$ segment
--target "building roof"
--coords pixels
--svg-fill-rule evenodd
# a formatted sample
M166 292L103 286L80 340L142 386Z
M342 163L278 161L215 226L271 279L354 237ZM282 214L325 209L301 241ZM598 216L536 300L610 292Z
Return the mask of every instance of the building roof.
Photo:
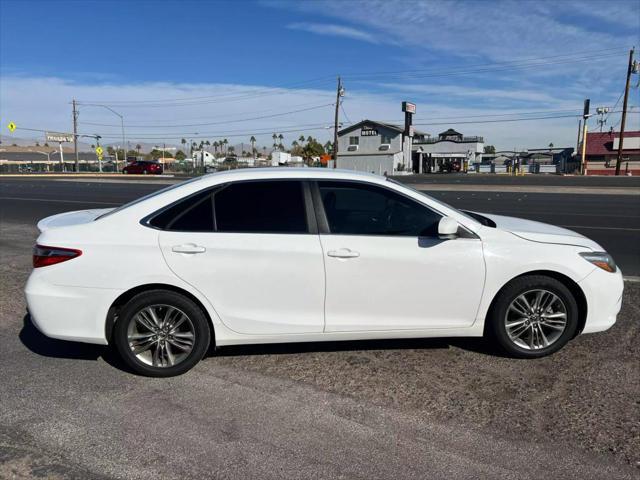
M610 155L618 153L613 147L614 139L619 137L619 132L588 132L587 136L586 155ZM640 137L640 131L629 131L624 134L625 138ZM640 149L636 150L629 150L625 149L623 153L627 154L632 153L630 154L640 153Z
M350 132L358 129L365 125L374 125L393 130L399 133L403 133L404 129L396 125L391 124L382 122L365 119L357 123L338 131L338 136L343 135Z
M449 129L445 131L440 133L439 136L450 136L454 135L461 136L463 135L459 132L458 132L451 128L449 128Z

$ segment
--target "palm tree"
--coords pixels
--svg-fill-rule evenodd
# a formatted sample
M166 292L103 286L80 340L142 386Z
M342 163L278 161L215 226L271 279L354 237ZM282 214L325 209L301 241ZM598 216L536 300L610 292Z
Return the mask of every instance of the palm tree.
M183 149L186 148L184 147L187 142L188 141L184 138L181 139L181 144L183 145Z
M205 144L208 148L211 144L209 140L208 139L205 143Z
M140 155L140 151L142 147L141 146L140 144L137 144L135 148L136 148L138 156Z
M228 143L228 141L225 137L225 139L223 139L223 143L225 146L225 154L227 151L227 147L226 147Z
M284 136L281 134L280 133L278 137L281 148L282 150L282 147Z
M219 141L214 141L213 143L214 151L214 155L217 156L219 143L217 142Z
M305 139L304 135L300 135L299 139L298 140L302 145L305 141Z
M255 159L256 147L255 149L256 138L252 135L250 139L250 141L252 148L252 154L254 157Z

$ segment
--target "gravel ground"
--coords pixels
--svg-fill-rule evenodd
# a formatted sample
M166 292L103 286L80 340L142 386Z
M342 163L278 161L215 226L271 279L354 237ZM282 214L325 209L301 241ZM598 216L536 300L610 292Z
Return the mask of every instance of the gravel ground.
M607 333L581 336L551 358L521 361L502 358L481 340L427 340L228 347L212 353L189 374L170 380L147 379L126 373L107 348L44 339L26 320L22 290L30 269L30 249L36 234L34 227L2 222L0 242L0 364L0 478L139 478L158 477L274 478L464 478L637 478L640 473L640 283L627 283L619 322Z

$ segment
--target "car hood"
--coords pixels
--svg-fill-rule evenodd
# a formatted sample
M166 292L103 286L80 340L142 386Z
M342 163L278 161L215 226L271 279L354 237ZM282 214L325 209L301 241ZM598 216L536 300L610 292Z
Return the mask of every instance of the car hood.
M540 222L513 217L492 214L478 213L494 222L499 229L507 231L524 239L537 242L581 246L597 251L603 251L603 248L595 242L574 231L564 228Z
M102 209L96 209L67 212L47 217L41 220L37 224L37 228L42 232L55 228L81 224L91 222L101 215L102 215L114 209L112 208L106 208Z

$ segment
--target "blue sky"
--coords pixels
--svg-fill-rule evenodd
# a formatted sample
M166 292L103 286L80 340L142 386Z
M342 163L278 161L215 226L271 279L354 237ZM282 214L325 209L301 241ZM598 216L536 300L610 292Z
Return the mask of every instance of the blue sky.
M628 48L640 44L640 1L462 1L352 0L207 2L203 1L30 1L0 0L0 120L5 138L7 121L35 129L69 130L71 98L108 105L124 115L129 137L147 142L172 141L181 136L240 139L253 131L266 144L271 131L285 131L289 142L301 133L329 139L335 75L343 75L347 92L341 114L345 122L363 119L401 120L400 101L411 100L418 104L417 122L430 134L452 126L469 135L480 134L501 148L545 146L550 142L569 146L575 143L576 118L520 122L463 124L458 122L573 114L580 111L583 98L590 97L593 105L614 105L623 89ZM81 106L80 131L101 134L116 142L119 119L102 107ZM638 90L632 90L631 105L638 105ZM631 114L631 126L638 128L638 113ZM607 123L614 126L620 115L612 113ZM27 130L18 131L14 135L33 136Z

